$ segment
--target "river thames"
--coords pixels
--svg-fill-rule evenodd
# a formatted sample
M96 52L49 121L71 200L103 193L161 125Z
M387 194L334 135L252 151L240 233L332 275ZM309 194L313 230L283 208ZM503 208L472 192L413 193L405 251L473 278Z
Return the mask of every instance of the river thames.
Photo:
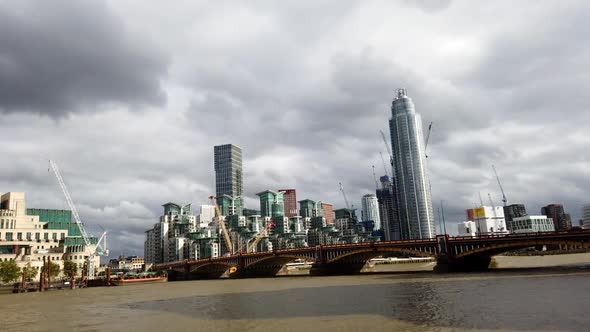
M588 331L590 327L590 270L585 268L506 271L497 271L473 274L436 274L431 272L327 277L290 277L258 279L191 281L121 287L79 289L41 293L13 294L0 297L0 331L207 331L212 330L235 331L450 331L458 330L483 331Z

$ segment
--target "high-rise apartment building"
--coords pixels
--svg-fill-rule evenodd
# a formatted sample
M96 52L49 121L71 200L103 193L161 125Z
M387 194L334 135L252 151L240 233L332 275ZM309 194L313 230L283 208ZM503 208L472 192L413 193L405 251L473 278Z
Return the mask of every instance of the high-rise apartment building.
M362 197L362 221L373 221L374 225L374 231L380 230L382 226L379 213L379 206L377 196L374 194L367 194Z
M235 210L235 214L240 215L243 205L243 181L242 158L242 152L241 148L232 144L214 146L214 165L216 181L216 196L219 198L227 194L234 202Z
M284 192L282 191L275 192L271 190L267 190L256 194L260 199L260 215L263 217L285 217L284 200L283 201Z
M515 226L513 222L514 218L518 218L522 217L527 216L526 208L525 208L524 204L512 204L503 207L504 214L507 227L509 232L513 232L515 229L514 225Z
M333 225L335 221L335 212L333 206L333 204L324 202L320 202L321 215L325 218L327 226L328 225Z
M285 217L289 217L289 218L297 216L298 214L297 206L296 191L295 189L280 189L279 191L283 192L284 215Z
M316 203L315 201L309 199L306 199L299 201L300 206L300 210L299 215L303 218L310 218L315 217L317 216Z
M395 187L398 203L402 239L408 239L431 238L435 236L435 230L434 217L431 198L430 183L428 178L425 155L425 147L421 117L416 111L412 99L407 94L405 89L399 89L391 107L392 117L389 122L394 164L393 170Z
M552 219L554 223L555 230L560 231L569 230L572 228L571 219L570 215L565 213L563 205L559 204L550 204L541 208L541 214L546 216Z
M388 176L384 176L380 177L382 187L376 190L376 194L379 206L379 213L382 224L383 232L385 240L401 240L401 229L398 216L397 203L392 184Z

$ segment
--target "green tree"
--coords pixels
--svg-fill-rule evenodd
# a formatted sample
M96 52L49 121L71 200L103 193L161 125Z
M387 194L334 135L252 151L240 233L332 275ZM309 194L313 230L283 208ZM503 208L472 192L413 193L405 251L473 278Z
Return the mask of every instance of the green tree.
M65 275L71 278L71 277L76 275L77 273L77 264L70 260L65 260L64 263L63 271Z
M60 272L60 268L58 264L51 262L49 262L49 272L52 279L54 279L58 276Z
M8 260L10 261L6 261L0 262L0 280L4 283L9 283L14 281L19 277L20 273L20 269L17 265L16 261L12 260Z
M29 262L27 265L28 266L23 267L21 273L24 274L26 280L30 280L36 277L37 273L37 271L34 267L33 268Z

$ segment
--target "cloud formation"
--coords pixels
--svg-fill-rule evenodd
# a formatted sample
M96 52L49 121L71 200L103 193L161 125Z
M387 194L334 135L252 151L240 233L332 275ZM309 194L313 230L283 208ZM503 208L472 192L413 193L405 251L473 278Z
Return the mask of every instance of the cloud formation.
M164 202L203 204L214 190L213 145L233 143L243 147L246 202L250 208L259 206L255 194L265 189L296 188L298 197L334 202L336 208L345 206L337 187L342 182L352 203L359 208L361 195L374 191L371 165L375 165L378 176L384 172L379 153L386 153L378 130L388 131L389 109L396 87L407 87L425 124L434 123L427 154L435 209L444 201L447 223L461 222L465 210L489 192L497 205L502 201L490 164L497 166L510 203L525 203L531 214L538 214L542 205L561 202L577 221L582 203L590 202L590 164L585 150L588 145L589 104L583 87L590 85L588 73L590 47L585 41L588 30L584 15L590 6L583 2L492 2L488 3L408 1L328 1L312 5L298 0L279 3L180 2L170 5L119 0L104 2L3 2L0 6L0 136L4 163L0 163L0 191L26 191L30 207L66 208L59 187L45 165L49 157L57 161L85 222L110 229L113 253L142 253L143 232L156 222Z

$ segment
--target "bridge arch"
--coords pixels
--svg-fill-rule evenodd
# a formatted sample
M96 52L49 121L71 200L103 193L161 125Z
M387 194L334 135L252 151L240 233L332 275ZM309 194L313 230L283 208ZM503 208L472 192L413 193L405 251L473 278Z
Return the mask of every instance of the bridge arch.
M327 260L328 264L332 263L336 263L344 260L348 258L360 258L353 261L358 261L362 260L365 262L371 259L385 254L394 253L398 253L409 254L418 256L423 257L430 257L434 258L436 254L428 252L409 248L377 248L373 249L362 249L353 251L338 255L334 257Z
M586 249L590 248L590 242L586 241L577 240L538 240L523 240L515 242L511 242L481 245L467 250L461 250L461 245L455 245L455 258L459 259L477 255L484 256L492 256L514 250L537 246L551 245L556 246L564 246L572 248L580 248Z

